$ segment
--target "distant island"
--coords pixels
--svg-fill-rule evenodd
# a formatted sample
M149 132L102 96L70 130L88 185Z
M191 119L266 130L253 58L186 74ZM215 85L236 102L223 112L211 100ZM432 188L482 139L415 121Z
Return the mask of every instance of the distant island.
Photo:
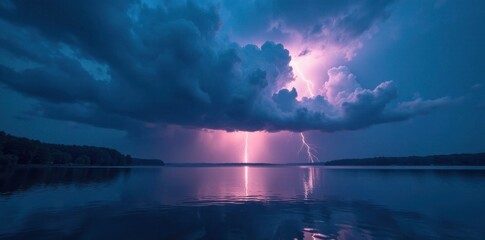
M420 156L396 157L377 157L373 158L351 159L346 159L327 161L328 162L315 163L312 165L339 166L485 166L485 153L477 153L473 154L456 154L442 155Z
M139 165L163 165L163 161L157 160L141 159L133 158L129 155L124 155L116 150L108 148L88 146L53 144L43 143L37 140L13 136L0 130L0 166L29 165L68 165L91 166L116 166Z

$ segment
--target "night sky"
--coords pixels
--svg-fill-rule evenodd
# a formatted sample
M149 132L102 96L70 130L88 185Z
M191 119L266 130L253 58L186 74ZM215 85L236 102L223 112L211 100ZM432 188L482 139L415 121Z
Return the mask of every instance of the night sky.
M485 152L485 2L480 0L455 1L439 0L388 1L384 0L269 0L137 1L127 0L105 1L22 1L6 0L0 3L0 129L11 134L53 143L77 144L111 147L138 157L159 158L169 162L244 162L245 140L248 136L247 158L249 162L310 162L309 152L319 161L343 158ZM302 136L310 149L303 145Z

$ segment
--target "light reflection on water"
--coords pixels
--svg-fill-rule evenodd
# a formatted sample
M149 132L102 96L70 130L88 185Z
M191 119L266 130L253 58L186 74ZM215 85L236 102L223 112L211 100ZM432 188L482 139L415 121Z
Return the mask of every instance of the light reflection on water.
M15 239L182 239L485 239L485 210L481 207L485 201L485 170L355 169L335 169L316 167L164 167L153 168L116 169L112 168L24 168L0 170L0 238Z

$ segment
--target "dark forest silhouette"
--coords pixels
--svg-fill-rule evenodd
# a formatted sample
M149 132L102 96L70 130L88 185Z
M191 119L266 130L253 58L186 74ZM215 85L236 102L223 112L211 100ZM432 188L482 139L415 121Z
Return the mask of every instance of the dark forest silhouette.
M485 153L478 153L474 154L456 154L442 155L420 156L394 157L381 157L357 159L349 159L335 160L322 163L323 165L332 166L485 166Z
M124 155L113 149L101 147L85 146L72 145L52 144L43 143L37 140L33 140L26 138L16 137L0 131L0 165L18 165L16 164L27 165L37 164L44 165L86 165L109 166L130 165L132 161L131 155Z

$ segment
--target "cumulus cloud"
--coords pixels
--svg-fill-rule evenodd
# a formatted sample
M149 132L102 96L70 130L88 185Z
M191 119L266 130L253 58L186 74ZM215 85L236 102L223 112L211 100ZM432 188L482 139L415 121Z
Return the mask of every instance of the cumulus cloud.
M324 83L324 93L328 101L334 105L339 105L350 100L349 98L353 96L354 91L361 88L357 81L356 82L356 77L352 74L348 68L344 66L331 68L328 72L329 77L328 81Z
M363 89L347 67L336 67L328 71L329 80L323 85L324 92L316 97L297 100L297 90L285 88L295 78L290 64L291 55L284 45L270 41L260 45L241 45L229 39L221 28L226 18L232 21L239 16L234 13L230 18L223 15L243 2L223 3L223 11L218 4L196 4L192 2L162 2L154 6L127 0L123 1L81 1L77 2L55 1L44 2L30 1L13 1L10 7L0 6L0 49L4 57L0 58L0 82L25 95L39 99L38 114L46 117L85 123L100 127L134 131L172 125L194 128L255 131L300 131L311 130L332 131L364 128L375 124L405 120L448 104L448 99L425 100L417 99L410 102L391 104L397 95L393 82L384 82L372 89ZM304 5L291 1L251 2L245 7L271 8L272 14L263 23L273 23L275 19L287 29L297 29L315 20L314 25L301 31L307 38L318 38L327 28L338 33L332 41L349 42L370 28L374 22L385 17L386 1L377 1L375 6L372 1L305 1ZM234 23L234 30L240 33L245 15L240 14L241 23ZM304 13L305 8L311 12L304 16L293 16ZM258 11L256 19L265 17ZM292 6L302 10L291 12ZM247 27L253 27L250 21Z

